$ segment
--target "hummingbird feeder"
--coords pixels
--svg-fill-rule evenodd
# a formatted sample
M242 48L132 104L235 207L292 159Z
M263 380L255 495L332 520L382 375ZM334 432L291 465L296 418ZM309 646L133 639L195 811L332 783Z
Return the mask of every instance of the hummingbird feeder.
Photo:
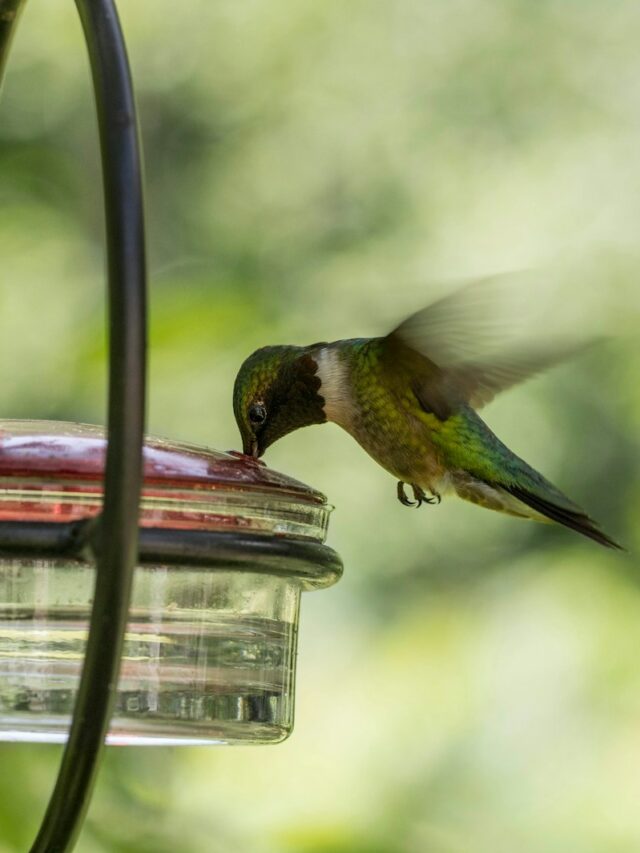
M338 555L324 544L329 510L323 495L244 456L144 437L146 361L146 275L140 151L133 91L125 46L113 0L76 0L90 59L99 128L105 203L109 338L109 380L107 429L79 424L0 420L0 741L66 742L57 781L31 853L71 850L79 832L105 741L122 744L274 743L288 736L293 723L296 647L300 593L335 583L343 569ZM0 0L0 75L24 0Z
M115 707L107 742L123 744L269 743L282 740L292 729L298 616L301 591L329 585L341 574L335 553L323 545L329 513L324 496L248 457L147 438L143 450L143 483L139 515L138 553ZM1 740L64 742L76 697L95 582L94 556L108 532L99 524L106 439L101 428L85 425L31 421L0 421L0 543L4 558L0 564L0 730Z

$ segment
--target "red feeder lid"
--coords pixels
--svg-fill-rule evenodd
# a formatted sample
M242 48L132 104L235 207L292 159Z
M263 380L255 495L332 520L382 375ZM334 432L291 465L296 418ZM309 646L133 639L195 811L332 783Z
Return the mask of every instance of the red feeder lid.
M140 510L140 526L185 529L225 530L243 528L251 531L293 535L324 542L330 509L323 494L287 476L268 468L264 463L236 452L223 452L193 445L148 437L143 445L144 481ZM64 422L1 420L0 425L0 521L72 521L96 515L101 509L106 442L105 430L99 426Z

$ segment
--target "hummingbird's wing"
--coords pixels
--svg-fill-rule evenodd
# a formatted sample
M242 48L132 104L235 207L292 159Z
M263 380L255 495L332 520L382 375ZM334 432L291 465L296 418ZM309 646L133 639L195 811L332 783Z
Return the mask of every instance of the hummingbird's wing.
M409 317L385 338L390 358L402 357L401 351L407 349L420 356L412 361L412 372L416 374L416 393L425 408L444 418L462 402L478 408L490 402L495 395L564 360L584 347L585 343L514 344L514 321L505 316L503 307L514 291L508 286L509 277L497 276L469 284Z
M479 408L487 404L499 393L565 360L576 353L581 347L555 345L555 348L525 348L508 350L489 357L484 361L479 360L454 364L444 369L441 381L452 384L465 401L475 408Z

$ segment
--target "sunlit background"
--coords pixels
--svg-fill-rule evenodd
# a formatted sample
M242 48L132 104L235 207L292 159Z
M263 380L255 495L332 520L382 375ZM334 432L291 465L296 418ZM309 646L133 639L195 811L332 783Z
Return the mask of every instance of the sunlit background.
M328 541L345 559L345 577L335 589L303 597L296 729L286 744L260 748L109 749L78 850L82 853L581 853L636 853L640 848L640 538L637 521L640 508L640 283L640 6L635 0L547 2L524 0L351 0L122 0L119 4L137 90L145 154L151 299L149 431L225 449L239 446L230 401L234 374L246 354L266 343L296 343L382 333L460 279L513 269L540 270L530 305L557 316L548 294L561 293L562 314L575 331L601 326L611 339L581 358L498 399L483 415L504 441L583 505L630 553L612 553L568 531L509 519L454 500L412 512L396 502L394 481L335 426L314 427L290 436L268 452L267 463L324 491L335 506ZM99 160L87 60L73 3L30 0L12 50L0 111L0 409L2 416L103 422L105 409L104 256ZM61 753L54 746L0 745L0 852L27 850L41 817ZM544 288L551 275L563 286Z

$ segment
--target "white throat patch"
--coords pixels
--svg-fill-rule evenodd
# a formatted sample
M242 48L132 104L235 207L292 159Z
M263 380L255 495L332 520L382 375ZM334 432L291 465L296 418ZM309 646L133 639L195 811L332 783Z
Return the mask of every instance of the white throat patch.
M324 411L328 420L347 428L351 423L354 410L354 405L351 393L349 372L337 349L329 345L320 349L316 357L318 367L317 374L322 383L319 393L325 400Z

